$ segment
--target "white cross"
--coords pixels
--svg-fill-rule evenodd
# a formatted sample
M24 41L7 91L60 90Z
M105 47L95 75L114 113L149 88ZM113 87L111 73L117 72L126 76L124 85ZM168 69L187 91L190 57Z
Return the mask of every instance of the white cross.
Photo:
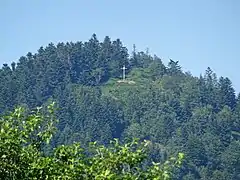
M121 68L123 71L123 80L125 80L125 71L127 68L126 69L125 65Z

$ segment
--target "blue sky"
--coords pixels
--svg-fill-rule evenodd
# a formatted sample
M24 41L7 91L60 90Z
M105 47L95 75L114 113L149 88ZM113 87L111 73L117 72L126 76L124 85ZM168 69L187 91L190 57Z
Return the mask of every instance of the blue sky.
M120 38L125 46L131 51L133 44L136 44L138 50L145 50L149 48L150 53L158 55L166 64L169 58L179 61L185 71L191 71L193 75L199 76L209 66L216 72L218 76L226 76L231 79L236 90L240 93L240 81L238 81L240 66L240 0L150 0L146 1L142 0L123 0L119 1L109 0L8 0L1 0L0 5L0 64L17 61L20 56L25 55L29 52L35 53L41 46L46 46L49 42L83 41L87 41L93 33L97 34L99 40L103 40L104 36L108 35L113 39Z

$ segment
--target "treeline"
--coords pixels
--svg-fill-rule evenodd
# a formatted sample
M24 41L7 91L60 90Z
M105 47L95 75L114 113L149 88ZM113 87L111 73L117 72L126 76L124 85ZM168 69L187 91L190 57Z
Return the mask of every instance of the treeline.
M113 41L107 36L103 42L99 42L95 34L86 42L50 44L46 48L41 47L36 54L29 53L25 56L21 57L18 62L10 65L4 64L0 72L0 113L4 113L18 105L30 108L47 104L51 100L56 101L59 107L57 115L59 119L58 132L51 142L53 147L63 143L68 144L78 141L85 145L91 141L97 141L106 144L113 138L125 139L135 137L150 140L153 144L150 155L153 160L163 161L176 152L183 152L187 155L183 168L175 175L174 179L240 179L240 141L240 97L235 95L235 91L229 78L222 77L218 78L209 67L201 77L194 77L188 72L183 72L178 61L170 60L166 66L159 57L150 55L146 52L137 52L135 48L130 54L119 39ZM127 82L118 82L122 74L121 68L124 64L127 68Z

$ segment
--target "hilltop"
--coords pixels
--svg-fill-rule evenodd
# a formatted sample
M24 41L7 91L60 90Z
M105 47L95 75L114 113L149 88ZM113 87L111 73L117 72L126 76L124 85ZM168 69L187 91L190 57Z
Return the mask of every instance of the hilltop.
M86 42L71 42L55 44L51 43L45 47L40 47L36 54L29 53L25 56L20 57L19 61L10 65L4 64L0 71L0 113L3 114L19 105L31 109L37 106L46 106L48 102L54 100L58 106L57 116L59 120L58 127L58 132L51 142L52 147L62 144L69 144L78 140L84 147L91 141L97 141L106 145L112 138L118 138L122 141L128 138L136 137L141 140L145 139L150 140L153 144L149 153L152 160L163 161L176 152L183 152L187 155L184 166L174 179L239 179L240 165L239 153L240 145L239 141L240 123L240 98L236 95L230 79L226 77L219 77L208 67L201 77L195 77L187 72L183 72L179 61L170 60L166 66L158 56L152 56L145 52L138 52L134 49L130 54L119 39L112 41L107 35L102 43L98 41L96 33ZM127 66L126 80L122 80L122 66Z

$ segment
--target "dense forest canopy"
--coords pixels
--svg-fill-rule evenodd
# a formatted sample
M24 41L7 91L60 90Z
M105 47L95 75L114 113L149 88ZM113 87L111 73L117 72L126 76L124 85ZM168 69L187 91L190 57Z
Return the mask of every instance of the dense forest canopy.
M40 47L36 54L29 53L21 57L17 63L4 64L0 71L0 113L4 114L19 105L29 109L39 106L44 106L53 100L57 102L58 107L57 116L59 120L57 132L50 143L53 148L61 144L71 144L75 141L80 142L85 147L89 142L94 141L107 145L112 138L119 138L122 142L126 139L135 137L141 140L149 140L153 144L150 153L151 160L164 162L170 156L177 152L183 152L186 156L183 167L174 175L173 179L240 179L240 96L236 95L230 79L226 77L219 77L208 67L200 77L194 77L188 72L183 72L179 61L169 60L168 64L164 64L159 57L150 55L146 52L137 52L135 46L131 54L123 45L120 39L112 40L107 35L101 43L95 34L86 42L71 42L55 44L51 43L46 47ZM126 68L126 81L121 81L123 64Z

